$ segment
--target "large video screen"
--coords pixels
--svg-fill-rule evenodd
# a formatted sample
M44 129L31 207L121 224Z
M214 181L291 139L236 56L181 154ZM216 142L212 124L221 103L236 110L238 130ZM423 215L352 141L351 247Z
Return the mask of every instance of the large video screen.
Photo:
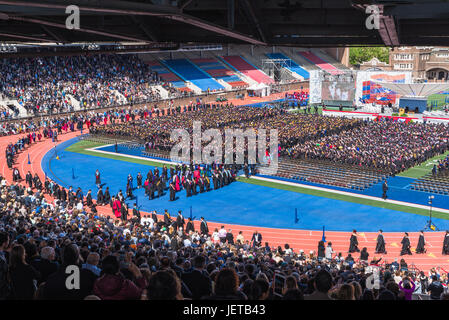
M353 101L355 96L355 84L352 82L346 82L326 81L322 81L322 100L330 100L349 101Z

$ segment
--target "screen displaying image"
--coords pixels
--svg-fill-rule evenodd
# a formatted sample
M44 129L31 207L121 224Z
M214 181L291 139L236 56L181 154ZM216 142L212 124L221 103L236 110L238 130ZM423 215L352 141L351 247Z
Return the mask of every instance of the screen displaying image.
M326 81L322 81L322 100L331 100L352 101L355 96L355 86L353 82L346 82Z

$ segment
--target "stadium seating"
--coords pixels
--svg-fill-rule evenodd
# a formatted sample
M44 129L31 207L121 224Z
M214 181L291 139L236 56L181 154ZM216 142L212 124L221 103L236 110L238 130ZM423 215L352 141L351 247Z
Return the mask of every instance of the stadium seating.
M222 80L226 82L234 88L245 87L249 85L237 76L234 71L227 68L221 63L215 59L192 59L191 61L199 67L204 71L214 78Z
M266 55L272 59L288 59L289 66L286 68L291 71L296 73L301 76L305 79L309 79L310 77L309 72L300 66L295 62L291 59L285 55L281 53L270 53Z
M225 89L220 83L215 80L207 73L202 70L187 59L174 59L172 60L163 60L163 63L169 68L175 72L181 78L185 81L189 81L191 82L203 91L216 91Z
M160 77L165 81L170 82L177 90L182 91L192 91L186 86L185 82L176 75L170 71L162 65L157 61L148 61L147 63L150 67L151 70L157 72Z
M334 66L325 61L313 53L308 51L300 51L299 54L310 61L316 65L321 69L328 72L328 73L336 75L341 73L341 71Z
M259 69L249 63L244 59L240 56L223 56L223 60L235 69L239 71L246 76L260 83L270 84L274 83L274 80L264 73Z
M432 193L437 194L445 195L449 195L449 171L445 170L435 175L431 173L426 174L425 176L417 180L412 183L410 188L413 190Z
M278 170L276 176L283 178L322 184L335 186L343 188L358 190L363 190L370 187L386 178L387 176L381 172L377 172L370 170L366 170L346 165L322 162L302 160L303 161L296 161L283 158L279 162Z

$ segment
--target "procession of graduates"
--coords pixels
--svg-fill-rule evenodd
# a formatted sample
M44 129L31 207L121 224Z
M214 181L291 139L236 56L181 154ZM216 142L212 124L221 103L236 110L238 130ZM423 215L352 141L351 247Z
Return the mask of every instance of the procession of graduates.
M386 244L384 236L382 230L379 230L376 242L375 254L387 254L386 248ZM401 256L406 255L412 255L411 244L409 237L409 235L406 231L401 241L402 245L400 253ZM415 254L423 254L427 252L425 239L424 232L420 230L417 246L415 250ZM358 247L357 231L353 230L350 240L349 253L360 252L360 250ZM442 254L445 255L449 255L449 231L446 231L443 241ZM362 255L367 255L365 247L360 254Z
M214 163L211 165L195 165L192 163L189 165L184 164L168 168L164 165L161 172L157 167L153 170L149 170L144 181L141 173L139 172L136 177L137 183L137 188L144 188L146 196L151 200L163 196L168 189L170 197L170 201L174 201L178 199L175 195L183 189L186 190L186 196L190 197L199 193L211 191L211 181L214 191L235 181L237 170L236 166L220 165ZM126 193L128 198L133 198L132 189L133 191L133 177L128 174Z

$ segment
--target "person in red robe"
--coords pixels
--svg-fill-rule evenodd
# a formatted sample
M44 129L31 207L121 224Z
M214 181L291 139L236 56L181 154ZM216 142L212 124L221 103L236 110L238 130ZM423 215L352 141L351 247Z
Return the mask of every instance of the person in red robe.
M113 207L114 215L117 217L115 218L120 218L121 216L121 201L120 203L119 199L115 199L113 203Z
M175 180L175 189L177 192L180 191L180 181L179 176L176 175Z

